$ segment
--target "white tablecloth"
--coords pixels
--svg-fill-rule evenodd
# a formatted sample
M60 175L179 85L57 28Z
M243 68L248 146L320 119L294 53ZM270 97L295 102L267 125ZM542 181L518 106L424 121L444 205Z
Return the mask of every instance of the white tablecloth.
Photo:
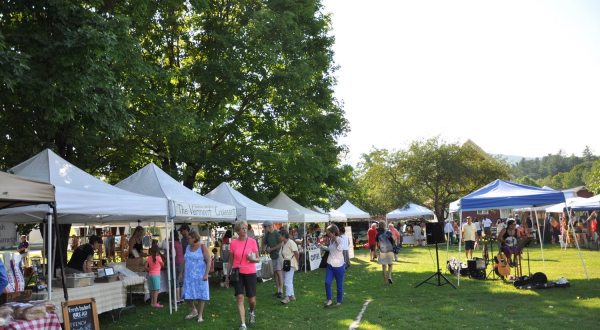
M145 278L137 276L126 277L122 280L108 283L97 283L91 286L76 288L68 288L68 294L69 300L73 300L89 298L95 298L98 315L104 312L125 307L127 298L127 287L130 286L145 283ZM65 302L62 288L53 288L51 301L55 304L58 316L62 323L62 309L61 302Z

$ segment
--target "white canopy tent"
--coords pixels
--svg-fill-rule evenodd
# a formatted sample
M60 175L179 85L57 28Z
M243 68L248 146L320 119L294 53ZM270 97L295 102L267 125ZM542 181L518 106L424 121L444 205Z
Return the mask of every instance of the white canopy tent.
M544 209L545 212L550 213L561 213L566 207L570 207L570 206L575 203L580 202L586 203L584 202L588 200L588 198L578 197L569 197L571 198L566 198L566 203L559 203L549 206ZM534 209L537 210L537 208Z
M430 210L423 206L416 204L412 203L408 203L402 207L392 211L386 214L386 218L387 220L411 218L427 216L432 216L435 218L434 212Z
M272 201L267 204L268 207L285 210L288 211L288 218L290 222L298 222L303 223L303 232L306 236L306 223L324 222L322 223L329 222L329 215L314 211L304 207L297 203L284 193L280 192ZM304 270L307 271L308 253L304 253ZM307 241L306 237L303 237L304 251L307 251Z
M98 179L66 161L50 150L46 149L35 156L10 169L11 173L36 180L49 183L55 186L56 205L59 223L96 223L145 219L164 219L168 214L168 206L166 198L149 197L129 192L113 186ZM50 208L46 205L35 205L8 209L0 211L0 221L23 222L34 222L44 218Z
M170 207L169 213L172 221L170 228L170 237L174 237L174 220L193 221L234 221L236 216L236 209L234 206L221 203L202 196L189 189L178 182L153 163L150 163L125 179L118 183L116 186L128 191L150 196L165 198L169 201ZM168 279L173 288L173 292L175 292L176 281L170 281L176 277L175 268L171 267ZM170 239L171 249L167 251L167 256L171 263L175 264L175 255L169 252L174 250L174 241ZM175 311L179 310L176 303ZM169 232L169 227L165 229Z
M329 217L331 222L346 222L348 219L346 215L346 214L343 213L334 209L327 213Z
M118 187L128 191L145 195L169 199L170 205L170 216L176 220L191 221L234 221L236 217L236 206L224 204L200 195L189 189L178 182L153 163L150 163L127 178L115 185Z
M357 219L369 219L370 217L369 213L366 212L360 209L351 203L350 201L346 200L339 208L334 211L336 211L344 215L348 219L346 220ZM332 212L330 212L330 215L332 215ZM331 221L333 221L333 215Z
M284 210L288 211L288 220L291 222L311 223L320 222L329 222L329 216L325 214L314 211L304 207L297 203L288 196L283 192L280 192L272 201L267 204L267 206L272 208Z
M147 197L119 189L96 178L63 159L47 148L35 156L8 170L14 174L52 184L55 188L55 205L57 218L53 219L50 206L45 204L12 208L0 210L0 221L21 222L26 223L39 221L48 217L48 230L47 237L52 237L52 225L53 221L61 223L95 223L142 219L167 219L168 211L167 199L161 198ZM48 278L52 278L53 253L48 253ZM52 281L48 281L48 292L51 299Z
M588 198L580 200L575 201L568 205L569 208L576 211L585 211L600 210L600 195L595 195L595 196Z
M224 182L218 186L206 195L206 197L219 202L235 206L237 219L239 221L244 220L250 222L262 222L266 221L283 222L288 222L288 212L284 210L268 207L260 204L252 200L234 189L227 183Z

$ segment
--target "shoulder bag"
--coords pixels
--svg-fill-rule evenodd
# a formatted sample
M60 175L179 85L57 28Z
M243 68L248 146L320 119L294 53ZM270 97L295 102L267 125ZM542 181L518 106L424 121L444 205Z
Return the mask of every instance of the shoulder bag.
M229 276L229 281L232 282L238 282L239 280L239 264L238 267L233 267ZM241 256L243 258L244 256L245 250L248 240L248 238L246 238L246 242ZM241 260L240 263L241 265Z

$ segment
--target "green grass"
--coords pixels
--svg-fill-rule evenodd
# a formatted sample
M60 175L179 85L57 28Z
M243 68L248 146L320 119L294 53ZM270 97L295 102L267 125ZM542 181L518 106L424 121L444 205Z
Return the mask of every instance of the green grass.
M581 261L576 249L561 250L555 246L544 249L545 262L543 266L539 247L530 248L530 263L532 272L544 272L550 281L555 281L562 276L569 280L571 287L540 290L518 290L510 283L499 280L475 280L461 277L460 286L456 290L447 285L441 287L425 284L416 289L414 286L435 272L435 248L419 248L404 248L400 255L400 263L394 264L394 285L384 285L379 264L369 262L366 250L357 250L357 255L346 277L344 305L338 308L325 309L321 306L325 301L323 269L307 273L297 273L295 279L296 301L284 306L271 294L275 291L273 281L258 284L257 303L257 322L249 329L347 329L355 319L366 301L370 300L359 327L361 329L438 329L461 328L494 329L551 329L564 328L597 329L600 312L600 251L581 250L586 262L590 280L586 280ZM237 329L239 321L232 289L215 288L211 286L211 299L205 309L204 316L205 322L199 325L194 321L185 321L184 317L188 311L185 305L176 313L169 315L168 308L158 311L139 301L136 312L127 312L115 323L107 313L100 316L102 329L197 329ZM443 273L456 285L456 278L445 271L446 251L444 246L439 253ZM451 249L449 256L459 256L458 251ZM527 264L525 260L523 270L527 273ZM167 296L160 296L163 302L167 301ZM482 252L476 251L474 256L480 256Z

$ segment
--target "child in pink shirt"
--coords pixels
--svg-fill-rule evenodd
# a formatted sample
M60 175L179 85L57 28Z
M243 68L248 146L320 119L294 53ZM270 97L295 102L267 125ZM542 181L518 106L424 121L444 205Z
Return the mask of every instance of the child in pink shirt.
M145 266L148 271L148 281L149 289L151 293L151 306L157 308L161 308L164 306L159 304L157 300L160 287L160 280L161 268L165 265L159 252L158 244L157 240L153 240L152 245L149 250L149 255Z

